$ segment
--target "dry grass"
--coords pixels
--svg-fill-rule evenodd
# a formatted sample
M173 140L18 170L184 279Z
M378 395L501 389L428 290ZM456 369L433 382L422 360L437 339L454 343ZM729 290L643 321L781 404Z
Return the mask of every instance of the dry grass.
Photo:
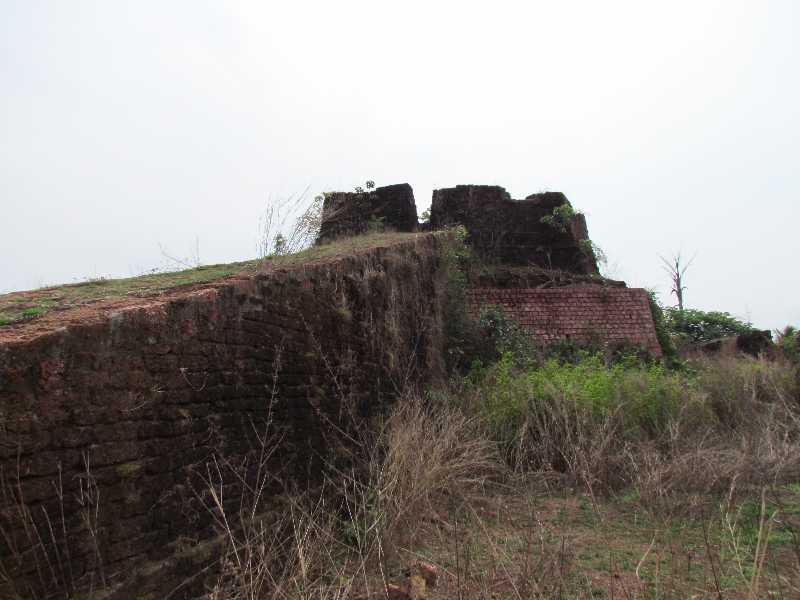
M256 578L240 567L234 549L245 546L236 527L223 528L229 540L227 557L215 598L381 598L394 583L408 586L407 568L421 560L434 565L440 574L437 587L426 591L427 598L615 598L626 599L739 598L796 598L800 592L800 461L796 373L785 365L739 360L699 365L691 392L697 405L673 412L656 433L633 435L620 407L593 419L573 404L553 402L540 407L537 423L526 423L525 435L514 439L554 459L508 470L501 445L492 440L492 427L469 402L424 402L414 397L398 403L388 418L359 440L348 439L350 466L329 465L324 485L313 493L285 495L286 503L270 527L257 530ZM726 394L717 390L721 380L728 386ZM697 414L705 414L710 420L697 422Z
M99 540L101 502L97 483L93 475L88 455L84 455L84 472L72 482L63 482L60 470L57 478L52 483L57 499L48 503L29 503L23 494L19 473L6 473L0 470L0 596L9 600L35 600L53 598L56 590L67 598L99 598L112 587L104 569L104 558ZM71 523L65 509L67 502L77 505L77 526Z
M468 506L485 495L486 486L497 480L503 469L496 456L495 445L484 438L476 421L448 408L428 410L417 397L400 402L382 425L358 441L349 437L344 441L352 450L346 466L329 464L322 487L301 493L287 491L281 496L282 508L271 506L272 499L263 494L269 474L265 470L247 485L246 505L239 505L235 522L226 508L224 481L231 479L223 473L219 462L215 462L207 478L206 504L226 540L222 574L212 597L237 599L322 597L335 599L356 592L369 594L383 589L401 566L400 557L438 527L444 515ZM278 440L264 436L264 466Z

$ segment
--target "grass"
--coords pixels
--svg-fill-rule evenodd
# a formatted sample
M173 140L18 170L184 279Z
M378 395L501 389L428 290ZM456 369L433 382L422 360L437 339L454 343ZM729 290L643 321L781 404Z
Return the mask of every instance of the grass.
M418 234L391 233L387 232L360 236L310 248L291 255L273 256L263 259L225 264L202 266L196 268L117 279L98 279L80 283L48 287L32 291L16 292L0 295L0 327L34 319L54 311L66 310L105 300L153 297L184 286L209 283L240 275L252 275L261 271L275 268L290 269L319 260L339 258L375 247L392 244L415 238Z
M752 564L758 536L759 510L741 515L732 532L719 509L703 519L667 519L644 510L636 501L608 496L595 503L588 494L520 487L489 495L458 517L454 514L449 521L450 529L431 536L424 546L415 550L446 573L438 597L573 598L667 598L716 597L717 585L709 561L714 561L722 597L745 597L753 576ZM789 579L781 582L774 574L764 577L762 592L779 597L782 584L784 598L794 597L788 591L799 584L792 541L769 538L769 566ZM740 539L738 555L732 550L732 534ZM705 529L709 532L709 545L705 544ZM793 495L792 500L796 507L800 496ZM748 546L740 540L750 535Z
M0 325L6 325L39 317L52 311L65 310L85 305L101 300L150 297L181 286L204 283L222 279L241 273L255 270L256 261L221 265L212 265L179 271L146 275L138 277L117 279L98 279L81 283L43 288L32 291L11 293L0 296Z
M224 561L215 598L351 598L414 597L418 565L429 565L438 574L436 586L424 590L428 600L460 598L675 600L687 598L741 599L796 598L800 593L800 437L797 373L792 365L739 358L700 362L681 373L631 361L609 366L588 355L583 362L528 364L502 376L503 360L426 399L406 398L374 429L361 429L357 440L347 436L348 466L332 460L321 489L292 497L269 528L221 523L230 553L238 550L240 558ZM625 419L618 416L626 407L665 403L671 406L654 424L649 411L636 409ZM498 414L516 425L516 453L508 454L508 428L498 428ZM562 460L531 460L530 455L548 448L559 450ZM698 412L688 413L670 405L675 401L699 403ZM240 554L246 548L270 549L263 557ZM505 387L504 395L486 403L487 396ZM510 414L497 408L504 401L513 405ZM212 503L208 508L219 515L222 506ZM520 422L530 428L521 436ZM525 385L511 385L519 377Z

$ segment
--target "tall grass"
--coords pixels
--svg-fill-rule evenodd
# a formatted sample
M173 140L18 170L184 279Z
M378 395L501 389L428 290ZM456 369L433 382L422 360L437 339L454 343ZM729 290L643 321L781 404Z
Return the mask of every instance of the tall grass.
M356 590L368 594L387 590L389 574L397 571L403 553L414 547L420 535L434 527L441 515L469 506L473 499L484 495L486 486L497 480L504 469L496 454L496 445L486 438L477 420L449 407L426 407L417 396L404 398L378 427L362 430L359 440L349 436L342 443L351 446L344 467L339 460L329 460L321 486L299 492L291 489L288 481L279 507L274 506L274 497L264 495L266 470L258 469L260 479L244 484L251 492L244 511L240 506L235 517L226 511L224 482L248 476L235 466L215 461L205 482L210 493L200 493L214 517L226 548L221 561L221 575L211 597L228 599L345 598ZM279 443L279 439L264 434L265 444ZM262 454L268 461L274 450L268 446ZM232 478L220 470L227 468L237 472Z
M728 490L733 482L754 486L797 480L800 475L800 387L797 368L785 363L746 358L700 359L681 371L671 371L659 364L628 359L609 366L601 355L588 355L575 364L551 359L542 364L521 368L511 355L505 354L494 366L469 375L451 394L451 400L470 414L479 414L488 427L489 435L500 443L509 465L518 471L557 474L574 483L581 483L596 491L612 491L631 486L642 487L643 496L657 498L665 494Z
M536 364L505 356L489 367L479 368L446 389L400 400L386 417L346 435L347 460L341 461L341 451L327 461L322 483L309 491L285 487L279 503L261 491L237 518L225 514L223 475L208 478L208 509L214 512L225 546L213 598L249 599L414 597L408 566L432 560L441 574L442 597L495 596L514 598L597 598L598 574L584 567L568 533L552 530L535 505L566 492L589 498L598 531L613 531L606 515L614 498L632 498L639 512L658 523L650 543L627 569L613 562L606 568L613 576L602 594L623 598L684 598L701 588L708 597L727 598L729 589L746 598L762 598L766 590L780 589L785 599L800 590L800 543L796 543L798 566L774 558L775 539L800 540L792 526L781 520L780 484L800 482L800 401L797 370L788 364L749 359L698 360L678 371L628 358L611 365L601 356L586 355L578 362L551 360ZM702 534L683 559L668 534L677 528ZM264 491L264 484L245 484L245 489ZM264 434L265 444L280 442Z

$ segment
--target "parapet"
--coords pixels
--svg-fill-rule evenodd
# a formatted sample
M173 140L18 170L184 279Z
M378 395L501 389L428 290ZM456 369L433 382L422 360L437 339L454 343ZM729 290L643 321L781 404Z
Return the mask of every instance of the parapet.
M523 200L513 200L504 188L497 186L473 185L459 185L453 188L434 190L431 209L431 228L438 229L457 224L465 225L469 235L468 240L477 253L487 260L505 264L534 266L578 274L590 275L597 274L598 270L584 216L574 213L565 195L559 192L547 192L531 195Z
M406 232L416 231L418 226L417 212L412 188L409 184L405 183L377 188L373 191L359 192L335 192L326 194L323 206L323 216L317 244L327 243L337 238L356 235L368 232L373 224L393 231Z

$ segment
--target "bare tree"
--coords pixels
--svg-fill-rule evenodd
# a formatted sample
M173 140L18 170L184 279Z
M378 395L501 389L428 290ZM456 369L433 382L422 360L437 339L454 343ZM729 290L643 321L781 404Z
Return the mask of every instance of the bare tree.
M684 292L687 288L683 284L685 273L691 265L695 258L696 254L688 261L684 261L680 251L669 259L669 260L660 255L661 260L664 264L664 269L669 275L671 279L672 285L671 293L676 295L678 302L678 307L681 312L684 308Z

